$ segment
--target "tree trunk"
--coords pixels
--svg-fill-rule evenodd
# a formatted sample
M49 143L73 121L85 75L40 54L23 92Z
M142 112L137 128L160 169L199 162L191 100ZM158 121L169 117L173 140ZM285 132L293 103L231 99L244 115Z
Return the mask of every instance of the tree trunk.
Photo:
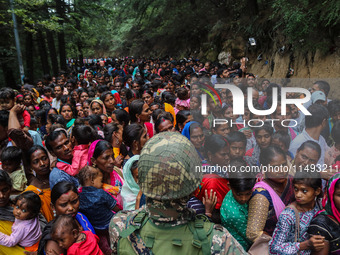
M10 87L14 89L18 89L18 87L15 80L13 72L13 68L9 67L7 64L8 62L6 63L2 61L1 64L2 71L4 76L5 84L6 87Z
M56 49L53 34L54 33L48 30L47 29L46 34L49 51L49 53L52 65L52 72L54 76L57 76L58 72L58 61Z
M62 70L66 70L66 58L65 39L64 32L62 31L61 30L58 34L58 44L59 54L60 66ZM63 0L56 0L56 9L58 16L62 19L58 22L61 24L62 27L64 20L65 8L65 4Z
M257 0L248 0L247 2L248 10L251 16L255 16L258 15L259 9L258 11L259 7L258 9L258 4Z
M41 30L40 29L37 33L37 38L36 36L37 41L38 49L41 61L43 73L44 75L46 74L50 74L50 71L48 59L46 48L46 46L45 39Z
M26 34L26 73L26 77L28 77L30 81L31 84L33 84L34 80L34 60L33 56L34 56L33 38L32 33L28 32Z

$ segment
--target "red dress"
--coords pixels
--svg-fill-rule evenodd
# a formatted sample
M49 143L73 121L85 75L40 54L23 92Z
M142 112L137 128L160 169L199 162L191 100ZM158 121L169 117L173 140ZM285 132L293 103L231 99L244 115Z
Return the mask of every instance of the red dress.
M67 255L103 255L103 253L100 249L98 245L99 238L91 232L89 231L82 231L86 236L86 240L82 242L78 243L74 243L67 251Z

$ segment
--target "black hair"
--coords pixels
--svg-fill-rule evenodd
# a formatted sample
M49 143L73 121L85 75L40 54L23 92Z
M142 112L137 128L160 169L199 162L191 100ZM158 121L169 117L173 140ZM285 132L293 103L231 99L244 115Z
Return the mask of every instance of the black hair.
M112 94L109 90L109 89L106 85L102 85L97 88L97 92L101 93L101 95L100 99L103 101L102 97L105 92L106 94L106 95L111 93ZM107 93L108 92L110 93ZM105 97L104 98L105 100Z
M78 191L74 184L66 181L61 181L54 185L51 192L51 202L54 206L56 202L63 194L64 194L70 191L72 191L77 194L78 194Z
M319 154L319 159L321 155L321 149L320 145L316 142L311 140L307 140L309 141L306 141L300 145L301 146L297 149L297 153L298 152L305 149L306 147L309 148L313 149L314 150Z
M259 160L261 165L265 166L269 165L272 160L277 154L282 155L285 159L286 157L286 155L284 151L279 147L275 145L271 145L266 148L262 149L261 148L260 156Z
M166 112L162 109L157 109L153 111L151 115L154 122L155 121L156 121L160 115L165 113Z
M273 135L272 139L277 139L284 144L284 145L288 150L291 142L291 139L288 133L282 130L278 130L280 131L276 131Z
M115 110L111 113L116 115L115 116L118 122L125 127L130 121L130 117L129 113L122 109L117 109Z
M159 115L155 122L154 126L156 134L158 134L160 132L159 129L159 125L165 121L168 120L173 124L173 118L171 114L167 112L164 113Z
M187 120L190 115L190 110L182 110L178 112L177 111L176 118L176 130L180 131L179 130L178 124L183 124L186 120L187 122Z
M264 123L262 126L256 127L254 129L255 136L260 132L258 131L265 130L267 132L272 136L274 132L274 130L272 126L269 124L271 123L265 122Z
M237 192L243 192L247 191L252 190L256 182L256 178L253 173L248 173L242 172L242 168L248 165L247 164L243 159L232 159L230 162L230 166L237 171L230 171L228 177L228 179L231 189L236 191Z
M72 114L72 118L75 118L76 114L76 113L75 109L73 105L69 103L65 103L61 105L60 108L59 113L61 114L63 107L68 106L70 107L73 115ZM73 100L73 98L70 99Z
M8 127L9 116L9 112L5 110L0 110L0 126L2 126L4 128Z
M47 86L45 87L44 87L43 91L44 93L49 92L53 93L51 92L53 91L51 87Z
M136 114L141 114L143 110L143 107L145 103L142 99L137 99L133 101L132 101L130 105L129 106L129 113L131 121L132 122L137 122L137 119Z
M1 88L0 91L0 99L9 99L14 100L15 98L15 93L13 89L6 87L5 88Z
M138 164L139 160L136 160L136 162L135 160L131 166L131 171L132 171L138 168Z
M177 97L181 100L187 100L188 98L188 90L185 88L181 87L177 89Z
M42 126L46 125L47 119L47 111L44 109L40 109L35 111L35 116L37 120L37 122L38 120L41 126Z
M47 151L53 152L53 149L51 145L51 142L53 142L62 134L66 135L65 136L65 137L69 137L68 136L65 130L58 130L56 131L52 131L46 138L45 142L46 148L49 150Z
M100 116L101 115L92 114L87 117L88 119L89 125L93 127L94 129L98 129L98 128L102 129L103 127L103 122Z
M176 97L174 93L168 91L164 91L162 94L162 101L166 103L173 104L175 103L176 99Z
M9 147L4 148L1 154L1 160L2 162L7 161L9 161L17 163L18 165L21 163L22 157L23 154L21 149L17 147L13 146L9 146Z
M41 101L39 104L39 108L44 110L47 111L51 109L51 106L49 102L45 100Z
M340 112L340 101L339 99L335 99L335 100L330 101L327 106L328 108L329 113L331 117L335 115L339 112Z
M243 142L245 147L247 143L247 139L244 133L238 131L234 131L227 134L227 139L229 143L230 144L231 144L235 142Z
M322 189L322 181L320 173L316 171L297 171L295 174L293 181L293 184L303 184L308 186L316 190L319 188Z
M64 86L63 85L55 84L54 86L54 90L56 87L60 87L63 92ZM63 79L59 77L57 77L60 79ZM57 78L57 80L58 80L58 79Z
M16 202L23 199L27 200L26 201L27 206L27 210L29 213L30 219L37 217L40 211L42 203L40 197L32 191L25 191L17 196L14 200L14 204L18 203Z
M114 132L118 132L121 126L119 124L115 123L108 123L104 128L104 139L110 143L111 145L112 143L112 136Z
M114 99L114 95L110 92L112 91L106 91L102 93L100 99L104 104L104 102L105 100L108 95L111 95ZM106 85L105 87L107 87ZM117 103L116 101L115 103Z
M152 98L154 97L153 93L149 88L145 88L147 89L143 90L142 94L146 94L145 93L149 94Z
M9 186L12 187L12 181L8 173L5 171L1 169L0 170L0 183L4 183Z
M65 128L67 123L63 116L59 114L58 115L54 114L49 114L51 115L48 115L47 119L53 124L60 124Z
M304 184L308 186L313 188L315 190L319 189L318 188L322 189L322 182L320 172L316 171L296 171L295 176L294 174L293 184Z
M139 141L144 130L144 127L141 125L137 123L132 123L124 128L123 134L123 138L125 145L129 146L131 149L134 140L139 142Z
M226 147L229 147L229 144L226 138L225 139L222 135L214 134L207 137L206 137L204 145L204 151L206 156L208 156L208 152L209 152L213 155L221 150ZM191 127L193 125L192 123Z
M309 108L308 106L308 111L313 115L306 115L305 118L305 127L307 128L311 128L320 126L324 120L327 120L329 116L327 108L319 104L312 104Z
M326 96L327 97L329 93L330 89L330 86L328 82L321 80L317 81L313 83L316 84L319 86L320 90L323 90Z
M79 145L84 145L88 144L93 141L96 137L97 136L94 130L90 126L84 125L77 125L73 127L72 132L72 136L74 136L76 140Z
M80 171L78 175L78 178L81 185L84 186L87 180L94 180L98 175L100 171L98 169L87 165L88 166L83 167Z
M121 92L123 92L124 90L125 94L127 100L134 98L135 98L139 97L137 96L135 92L134 94L134 90L130 89L123 90L124 88L122 90Z
M75 218L74 218L70 215L58 215L54 220L51 229L51 236L53 236L56 232L58 230L69 230L71 231L75 229L78 231L79 231L79 227L77 223ZM66 226L66 229L65 228Z
M77 92L79 96L80 97L82 93L84 93L88 94L87 90L84 88L81 88L77 89Z
M340 121L338 121L340 120L336 121L331 131L331 136L335 143L338 144L340 143Z
M45 148L39 145L33 145L33 147L32 147L27 151L26 155L27 155L26 157L29 164L31 163L31 157L33 153L39 150L43 151L46 155L48 158L48 154Z
M95 159L96 159L107 150L110 149L112 150L113 148L111 144L107 141L106 140L102 140L98 142L95 147L94 152L92 157Z

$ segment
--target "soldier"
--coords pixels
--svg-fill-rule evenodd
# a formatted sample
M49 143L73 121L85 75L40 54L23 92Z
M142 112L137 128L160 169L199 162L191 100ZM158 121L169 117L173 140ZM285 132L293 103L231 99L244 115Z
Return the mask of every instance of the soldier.
M139 183L141 190L146 197L146 206L132 212L122 211L116 214L112 219L109 227L111 246L114 254L179 254L246 254L242 247L230 234L226 229L219 225L212 223L203 215L198 216L192 209L187 208L186 204L192 194L201 182L201 173L193 167L202 165L194 146L187 138L178 133L164 132L155 136L148 141L142 150L138 166Z

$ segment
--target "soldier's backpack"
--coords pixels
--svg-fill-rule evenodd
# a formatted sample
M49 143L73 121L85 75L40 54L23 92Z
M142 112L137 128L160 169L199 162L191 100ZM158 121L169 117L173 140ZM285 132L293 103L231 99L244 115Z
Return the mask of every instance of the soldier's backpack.
M210 222L206 216L202 215L196 216L195 220L179 226L159 225L155 225L148 217L145 211L140 211L135 217L130 225L120 233L120 238L117 245L117 253L125 255L138 254L153 255L184 254L188 255L199 254L211 254L212 232L214 224Z

